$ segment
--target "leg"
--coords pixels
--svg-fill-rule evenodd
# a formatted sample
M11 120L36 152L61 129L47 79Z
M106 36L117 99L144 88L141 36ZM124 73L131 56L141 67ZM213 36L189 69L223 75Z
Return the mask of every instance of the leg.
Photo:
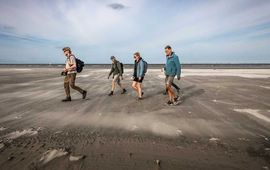
M122 87L122 86L120 78L120 75L117 75L117 79L115 81L119 87L123 90L125 89Z
M174 83L172 83L172 85L176 90L180 90L180 88Z
M115 89L115 81L113 79L112 83L112 87L111 91L113 92Z
M169 98L170 101L174 102L175 96L174 92L171 85L167 85L167 87Z
M119 80L117 82L118 85L122 90L121 94L124 94L128 91L122 86L121 81L119 77Z
M70 92L69 81L69 77L71 76L67 75L66 75L64 79L64 87L67 98L70 97Z
M142 98L142 84L141 83L137 83L137 87L138 95L139 98Z
M133 81L132 86L132 87L136 92L138 96L139 94L138 93L138 89L137 84L139 84L135 81Z
M135 81L133 81L132 86L132 87L136 92L137 90L137 82Z
M163 95L167 95L168 94L167 90L167 86L168 76L166 76L165 81L165 90L163 94Z
M83 90L79 87L75 85L76 75L77 74L74 73L70 74L70 77L69 82L72 89L76 90L82 94L84 93L84 90Z
M172 102L174 102L175 95L173 90L172 87L174 77L170 76L169 78L168 76L166 88L167 91L169 96L169 100Z
M117 83L119 87L123 90L125 89L122 85L120 79L119 80Z

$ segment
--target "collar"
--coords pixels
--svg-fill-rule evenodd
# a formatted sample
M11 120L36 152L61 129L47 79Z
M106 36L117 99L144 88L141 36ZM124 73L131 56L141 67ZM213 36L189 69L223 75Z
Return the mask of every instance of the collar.
M169 58L173 57L174 53L173 51L171 54L171 55L165 57Z

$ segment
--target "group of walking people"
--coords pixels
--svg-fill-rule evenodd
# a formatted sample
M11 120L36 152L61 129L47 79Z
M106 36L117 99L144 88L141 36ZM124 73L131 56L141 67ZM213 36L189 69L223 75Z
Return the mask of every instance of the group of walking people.
M173 82L176 77L179 81L181 78L181 67L178 56L172 50L171 46L168 45L165 47L166 63L163 69L165 76L165 88L164 95L168 95L169 99L166 104L170 106L174 106L180 104L181 102L180 92L180 88ZM74 55L69 47L65 47L63 50L65 57L66 55L66 60L65 67L62 73L65 75L64 82L64 86L66 94L66 98L61 101L66 102L71 101L70 87L76 90L82 94L82 98L85 99L87 95L87 91L82 89L75 85L76 76L77 72L78 63L75 63L78 61ZM142 58L139 52L135 52L133 55L134 61L134 67L132 81L132 87L136 92L138 100L142 100L144 93L142 89L142 85L145 75L147 72L148 65L146 61ZM118 85L122 90L121 94L125 94L127 91L121 82L123 80L124 68L123 64L119 61L117 59L115 56L111 56L110 58L112 62L111 69L108 76L109 80L112 74L112 85L110 93L108 95L113 97L116 86ZM173 86L176 90L176 94L173 88Z

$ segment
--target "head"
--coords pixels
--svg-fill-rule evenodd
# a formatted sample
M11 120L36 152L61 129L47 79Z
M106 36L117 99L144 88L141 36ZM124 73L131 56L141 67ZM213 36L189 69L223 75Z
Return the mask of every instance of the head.
M172 54L172 50L171 46L167 45L165 48L165 52L166 56L170 56Z
M110 58L114 64L115 60L116 62L116 57L115 56L111 56L111 58Z
M138 61L141 57L139 52L136 52L133 54L134 60Z
M69 47L65 47L61 50L63 50L65 56L68 57L69 57L71 53L71 49Z

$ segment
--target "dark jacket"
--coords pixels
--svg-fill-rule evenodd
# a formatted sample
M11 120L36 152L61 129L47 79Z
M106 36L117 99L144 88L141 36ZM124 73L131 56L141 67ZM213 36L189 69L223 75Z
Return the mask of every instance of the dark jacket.
M110 77L112 73L114 75L112 76L119 74L121 77L123 73L122 72L121 65L119 61L115 61L117 62L112 63L111 68L109 75Z

